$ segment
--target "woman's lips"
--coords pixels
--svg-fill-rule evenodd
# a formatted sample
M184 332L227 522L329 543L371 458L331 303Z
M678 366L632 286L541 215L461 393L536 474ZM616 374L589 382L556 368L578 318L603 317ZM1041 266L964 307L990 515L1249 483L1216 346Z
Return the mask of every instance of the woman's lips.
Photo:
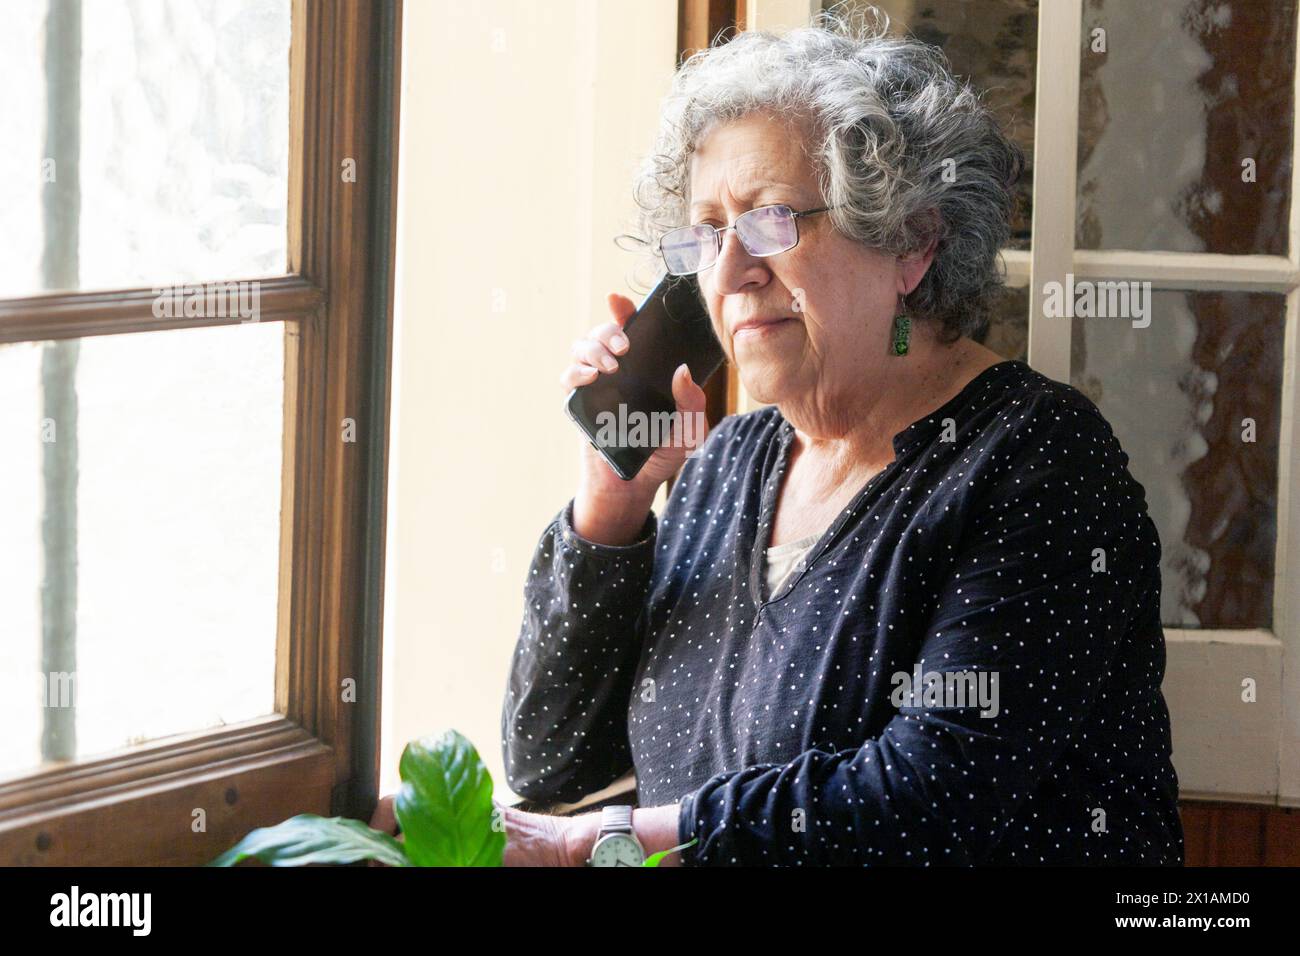
M760 336L770 334L787 326L797 321L793 318L784 318L779 320L767 321L761 323L744 325L736 330L733 334L733 339L739 339L745 336Z

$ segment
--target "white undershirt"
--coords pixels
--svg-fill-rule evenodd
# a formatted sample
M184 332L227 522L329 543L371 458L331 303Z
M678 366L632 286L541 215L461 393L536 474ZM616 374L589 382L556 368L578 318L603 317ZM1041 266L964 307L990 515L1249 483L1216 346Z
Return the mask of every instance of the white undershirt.
M769 597L777 593L814 545L821 539L823 533L817 533L807 537L780 545L767 548L765 552L766 566L766 580Z

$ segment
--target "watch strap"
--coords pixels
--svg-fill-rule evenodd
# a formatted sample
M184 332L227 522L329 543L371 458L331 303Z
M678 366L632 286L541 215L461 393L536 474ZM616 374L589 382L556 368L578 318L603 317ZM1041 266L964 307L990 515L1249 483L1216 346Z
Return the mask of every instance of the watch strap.
M629 805L614 805L602 807L601 826L597 837L602 836L608 833L624 833L633 834L632 815L633 807Z

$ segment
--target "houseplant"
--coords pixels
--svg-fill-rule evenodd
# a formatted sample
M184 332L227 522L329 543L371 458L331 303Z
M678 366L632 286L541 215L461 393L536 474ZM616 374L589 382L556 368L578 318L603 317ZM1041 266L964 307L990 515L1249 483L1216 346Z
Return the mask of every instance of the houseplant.
M394 866L501 866L506 843L503 818L492 798L492 779L472 743L454 729L440 735L423 737L408 743L399 761L401 784L393 806L405 840L401 841L350 818L299 814L275 826L256 829L207 865L227 867L251 857L271 866L300 866L310 864L343 864L372 860ZM643 865L655 867L668 851L650 856Z
M454 729L407 743L399 762L400 787L393 806L405 840L401 841L352 818L300 814L275 826L253 830L237 844L207 865L230 866L250 857L273 866L297 866L315 863L342 864L372 859L393 866L501 866L506 840L500 814L492 800L492 779L472 743Z

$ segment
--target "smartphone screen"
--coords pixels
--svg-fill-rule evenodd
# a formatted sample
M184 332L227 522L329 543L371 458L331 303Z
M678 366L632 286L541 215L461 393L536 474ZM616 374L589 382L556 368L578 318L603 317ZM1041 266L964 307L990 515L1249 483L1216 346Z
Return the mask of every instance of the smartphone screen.
M566 399L566 411L619 476L630 481L658 447L670 439L662 425L677 407L670 388L676 367L686 362L694 381L702 387L726 359L714 332L695 277L665 275L623 326L630 347L618 357L619 367L614 373L602 373L591 383L575 388Z

